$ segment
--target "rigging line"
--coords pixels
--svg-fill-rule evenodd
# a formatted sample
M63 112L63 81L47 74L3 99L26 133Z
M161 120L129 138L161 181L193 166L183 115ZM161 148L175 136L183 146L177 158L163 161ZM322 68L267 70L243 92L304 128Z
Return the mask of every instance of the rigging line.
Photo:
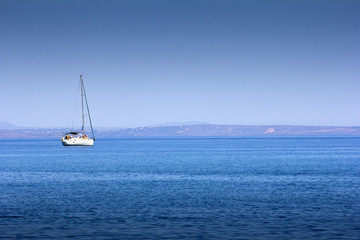
M79 98L80 84L78 81L77 88L74 89L76 90L74 94L74 95L71 109L70 114L68 118L68 122L67 126L70 127L70 130L73 131L75 130L75 125L78 125L78 121L77 123L78 117L78 113L79 107L78 109Z
M73 121L72 130L77 130L80 124L80 118L81 114L79 106L80 101L79 101L81 96L80 95L81 84L82 83L78 82L77 87L76 95L73 111Z
M89 108L86 94L85 89L84 82L83 84L83 88L85 100L88 114L89 118L90 125L92 133L93 139L95 140L94 132L93 129L91 119Z

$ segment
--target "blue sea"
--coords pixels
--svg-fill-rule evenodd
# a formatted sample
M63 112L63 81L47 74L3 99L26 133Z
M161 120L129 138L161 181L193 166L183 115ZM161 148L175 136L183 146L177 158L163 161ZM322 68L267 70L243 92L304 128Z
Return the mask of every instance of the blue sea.
M200 138L98 139L93 147L62 147L60 140L0 140L0 239L360 239L360 138L342 137L287 138Z

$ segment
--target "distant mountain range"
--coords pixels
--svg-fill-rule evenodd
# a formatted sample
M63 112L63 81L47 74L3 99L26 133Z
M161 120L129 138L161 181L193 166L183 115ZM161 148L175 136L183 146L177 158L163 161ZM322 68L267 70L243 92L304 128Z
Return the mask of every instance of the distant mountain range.
M191 125L169 126L154 126L146 127L110 129L106 128L102 129L95 129L95 134L97 138L119 138L164 137L229 137L278 136L360 136L360 127L317 126L305 126L283 125L215 125L209 124L207 125ZM69 129L59 128L25 129L7 128L9 129L0 129L0 138L58 138L65 132L69 131Z
M0 129L11 129L20 128L16 126L4 121L0 121Z
M188 122L170 122L159 124L152 125L151 127L157 127L174 126L182 126L199 125L211 125L210 123L198 121L192 121Z

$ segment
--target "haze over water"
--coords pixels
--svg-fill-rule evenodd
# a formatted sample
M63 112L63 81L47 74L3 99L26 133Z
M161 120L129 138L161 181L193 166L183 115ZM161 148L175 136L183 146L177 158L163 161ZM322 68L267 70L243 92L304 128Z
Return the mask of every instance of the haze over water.
M58 140L0 140L0 239L148 239L360 239L360 167L360 138L295 138L238 138L138 139L98 140L94 147L63 147Z

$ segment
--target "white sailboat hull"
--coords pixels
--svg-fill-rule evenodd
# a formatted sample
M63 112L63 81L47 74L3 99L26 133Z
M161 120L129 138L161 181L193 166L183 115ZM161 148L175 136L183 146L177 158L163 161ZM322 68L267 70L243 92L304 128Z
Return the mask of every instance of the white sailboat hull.
M65 146L93 146L94 144L94 140L89 138L72 138L68 139L61 139L62 144Z

